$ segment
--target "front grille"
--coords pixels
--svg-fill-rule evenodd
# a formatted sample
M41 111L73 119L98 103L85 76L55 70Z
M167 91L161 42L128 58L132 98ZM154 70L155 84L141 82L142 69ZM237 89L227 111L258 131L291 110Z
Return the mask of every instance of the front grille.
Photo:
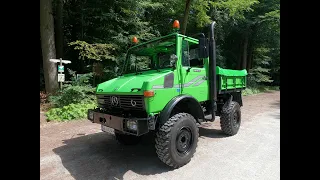
M98 103L99 107L108 108L112 108L114 107L123 109L128 110L144 110L144 97L140 95L97 95Z

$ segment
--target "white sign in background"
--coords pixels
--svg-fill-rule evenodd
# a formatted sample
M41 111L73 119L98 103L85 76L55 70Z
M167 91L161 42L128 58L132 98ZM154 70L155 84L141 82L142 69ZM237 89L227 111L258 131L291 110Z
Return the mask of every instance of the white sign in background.
M58 74L58 82L64 82L65 80L65 74Z

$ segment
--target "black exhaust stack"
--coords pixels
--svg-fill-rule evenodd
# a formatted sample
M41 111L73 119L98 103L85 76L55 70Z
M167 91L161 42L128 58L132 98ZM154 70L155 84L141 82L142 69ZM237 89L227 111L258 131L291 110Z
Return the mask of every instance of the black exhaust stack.
M212 22L212 23L209 28L209 42L207 42L207 41L204 34L203 33L195 34L199 36L199 58L207 58L209 55L209 73L208 77L209 83L209 101L210 101L208 109L212 116L211 119L204 119L207 121L214 121L215 119L216 112L217 108L217 102L216 104L217 98L217 90L216 69L216 46L214 36L214 27L216 23L217 22Z
M217 88L216 83L217 85L216 74L216 46L214 36L214 27L216 23L215 21L210 25L209 40L209 92L210 98L209 96L212 117L211 121L214 121L215 119L216 112L217 108L217 102L216 104L217 98Z

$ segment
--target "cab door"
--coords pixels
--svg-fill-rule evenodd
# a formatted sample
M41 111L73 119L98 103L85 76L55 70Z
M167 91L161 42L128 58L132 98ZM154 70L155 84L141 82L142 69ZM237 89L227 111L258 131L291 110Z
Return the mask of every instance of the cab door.
M182 82L181 86L182 94L188 94L192 96L198 100L199 101L204 101L208 99L208 82L207 73L204 64L204 59L202 59L198 58L198 43L195 41L190 40L186 39L183 39L182 42L182 56L181 54L182 60L181 64L182 66L181 70L182 78Z

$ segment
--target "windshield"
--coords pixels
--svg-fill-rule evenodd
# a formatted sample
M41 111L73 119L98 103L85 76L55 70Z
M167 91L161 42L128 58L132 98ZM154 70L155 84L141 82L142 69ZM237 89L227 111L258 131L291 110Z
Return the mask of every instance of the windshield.
M174 64L171 59L172 55L176 55L176 47L175 36L170 36L172 37L160 39L140 46L134 47L130 50L129 51L126 58L125 64L122 71L122 74L126 74L131 73L144 71L151 70L158 70L164 68L169 68L174 66Z
M141 56L134 54L129 54L127 58L128 63L129 62L127 66L126 73L132 73L140 71L149 70L154 69L155 65L152 60L152 57L148 56Z
M170 60L172 54L175 54L173 53L159 53L158 56L158 63L159 61L158 66L160 68L168 68L173 67L173 65L171 61Z

